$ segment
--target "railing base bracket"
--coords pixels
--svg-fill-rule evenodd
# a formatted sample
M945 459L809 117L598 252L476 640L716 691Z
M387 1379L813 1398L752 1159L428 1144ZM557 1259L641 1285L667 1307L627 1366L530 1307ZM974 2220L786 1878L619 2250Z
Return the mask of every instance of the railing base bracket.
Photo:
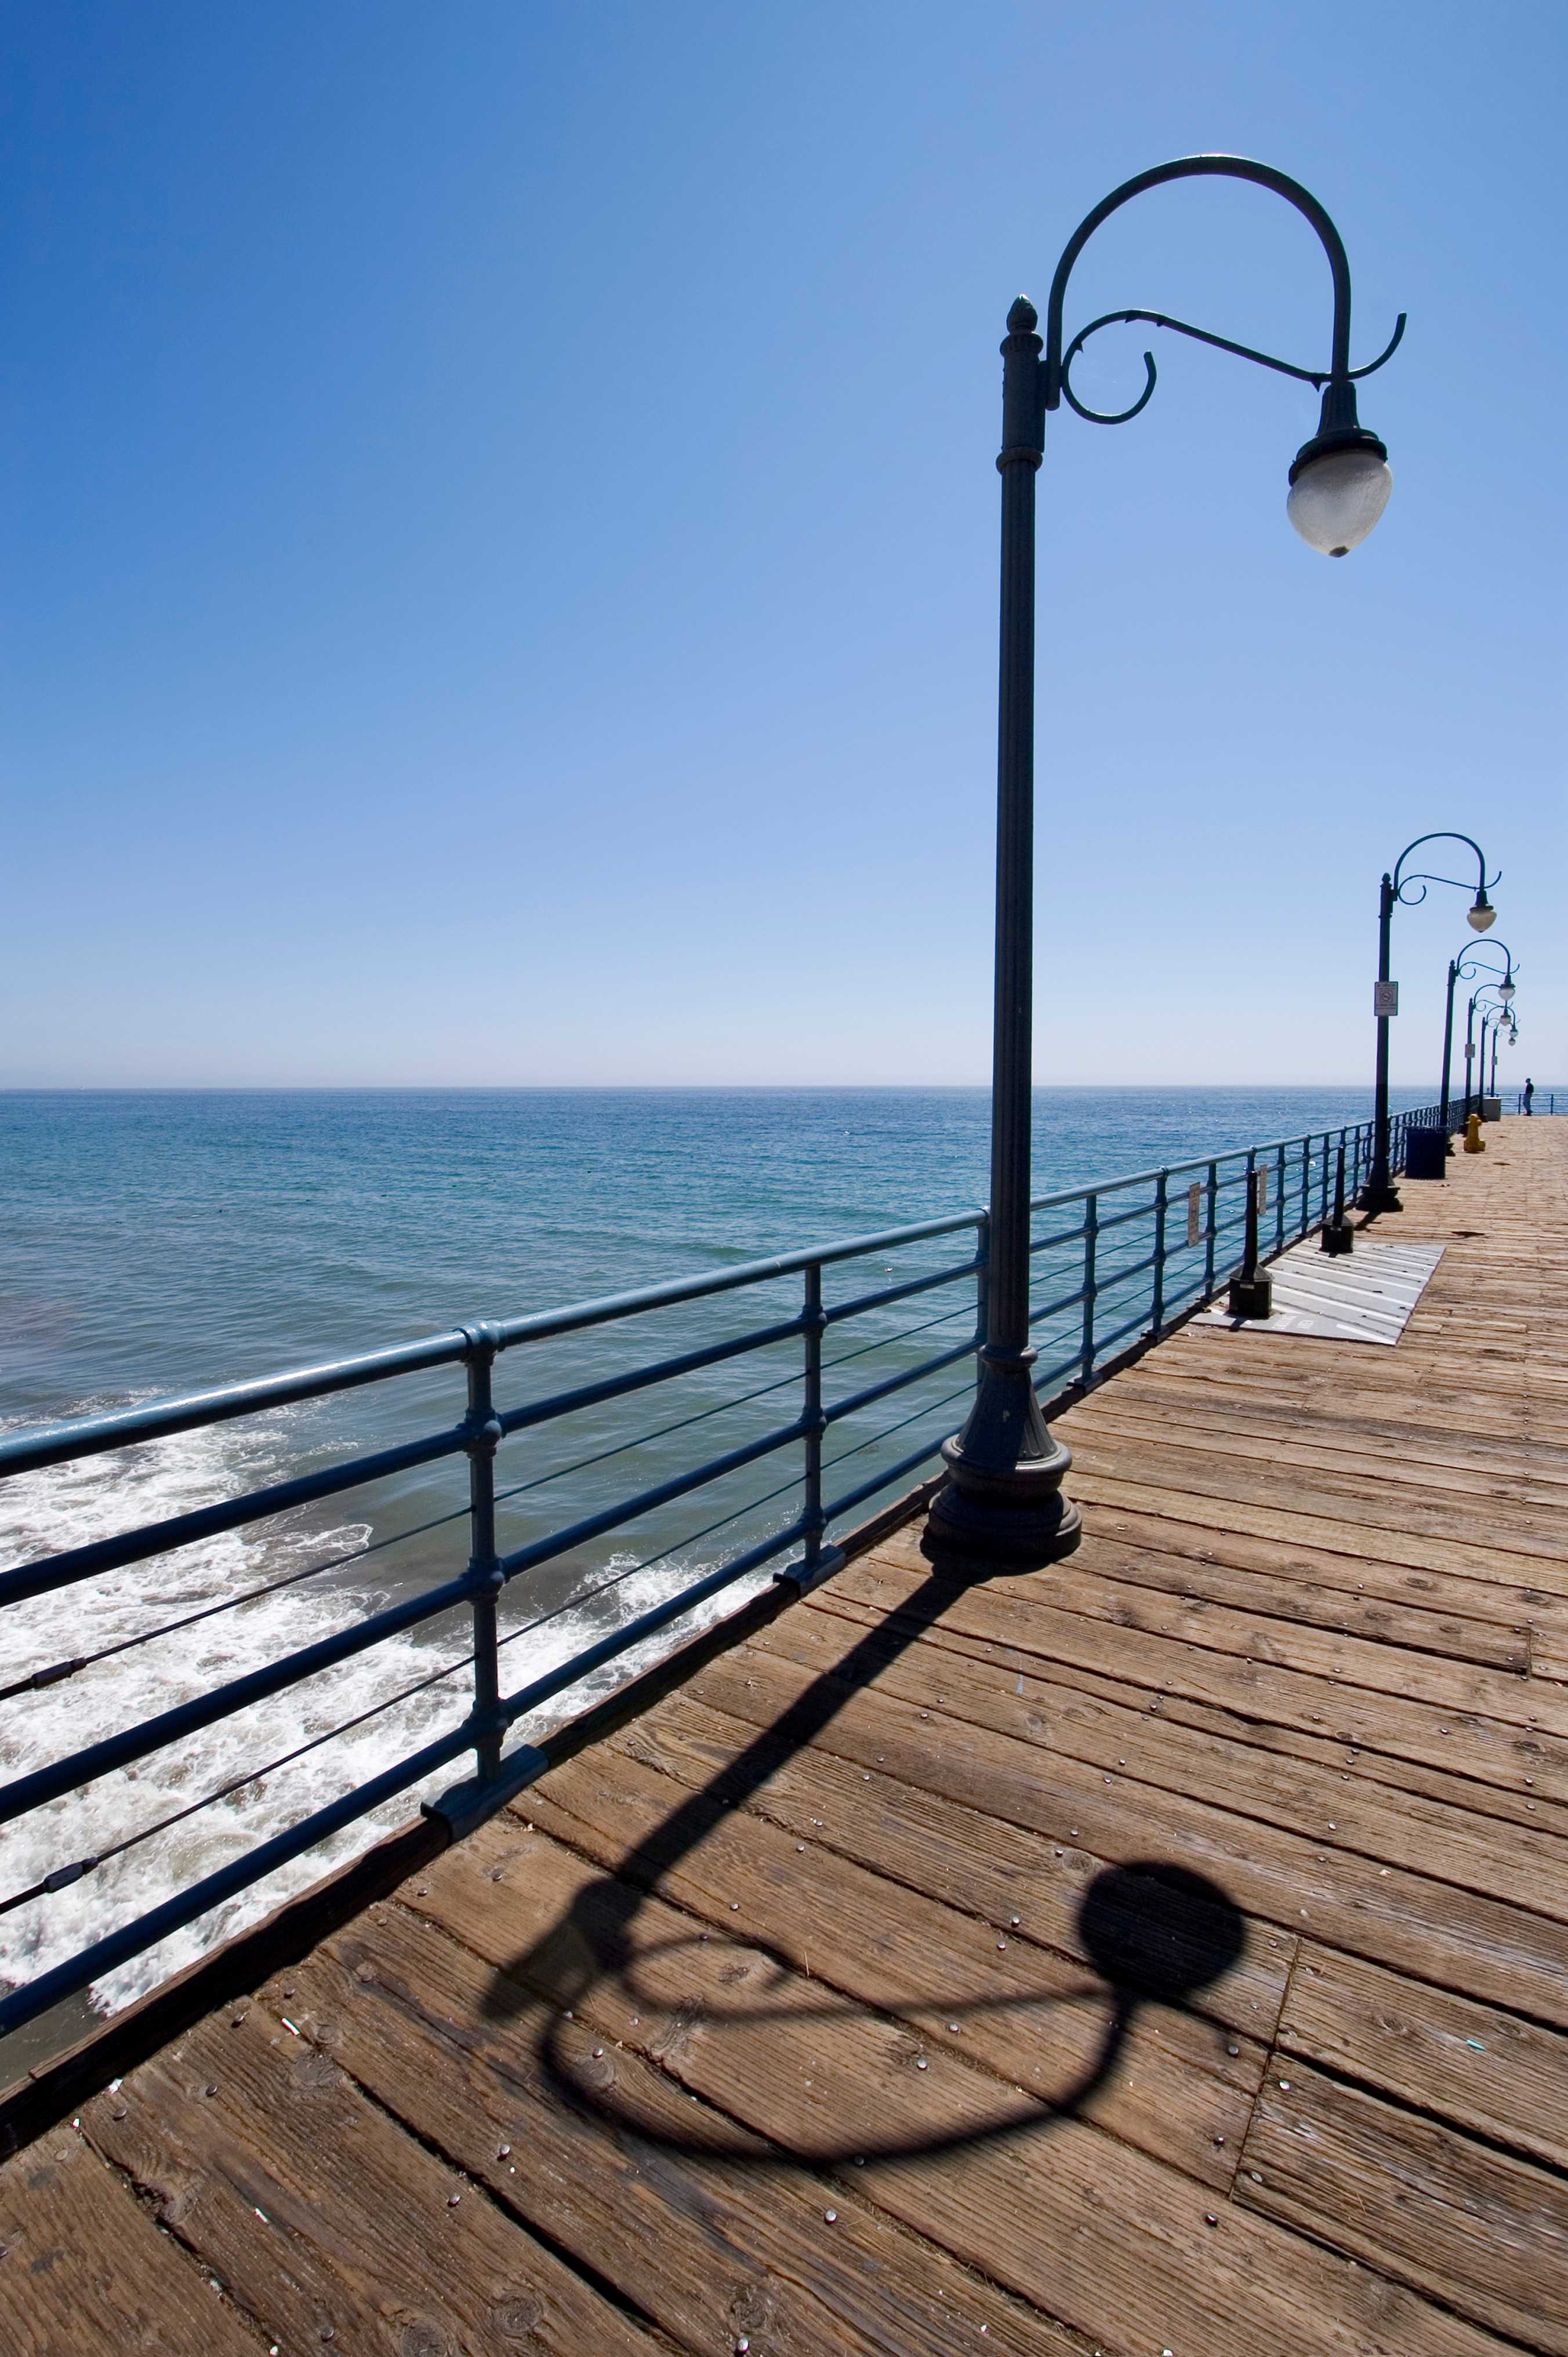
M823 1549L814 1564L809 1567L800 1562L773 1574L773 1585L792 1587L800 1596L809 1593L842 1570L848 1559L841 1548L829 1546Z
M422 1803L422 1813L444 1825L452 1843L464 1838L544 1772L550 1762L544 1751L525 1743L505 1757L499 1776L483 1782L472 1779L456 1785L435 1800Z

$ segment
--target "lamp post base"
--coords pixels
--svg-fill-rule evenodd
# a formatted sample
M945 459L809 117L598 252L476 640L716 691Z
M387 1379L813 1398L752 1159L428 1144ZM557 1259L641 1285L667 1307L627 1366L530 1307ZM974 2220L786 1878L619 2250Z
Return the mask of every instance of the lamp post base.
M1268 1275L1254 1274L1251 1275L1240 1275L1231 1279L1228 1293L1228 1314L1233 1318L1249 1320L1266 1320L1272 1314L1272 1280Z
M1082 1535L1079 1510L1060 1490L1072 1461L1070 1449L1050 1434L1041 1416L1030 1377L1035 1352L997 1351L982 1352L982 1379L973 1412L962 1433L943 1443L941 1454L950 1479L929 1509L920 1548L940 1576L958 1582L1039 1569L1073 1551Z
M1322 1251L1330 1255L1343 1255L1352 1253L1354 1243L1354 1228L1348 1220L1326 1222L1321 1232L1320 1242Z
M1369 1181L1359 1197L1359 1207L1369 1215L1401 1211L1402 1206L1402 1199L1391 1184L1386 1181L1380 1183Z
M1070 1450L1058 1443L1051 1457L1015 1469L1012 1475L998 1478L964 1466L957 1440L943 1445L950 1479L930 1507L920 1549L940 1576L957 1581L1026 1573L1061 1559L1077 1548L1082 1534L1079 1507L1061 1493L1060 1483L1071 1463Z

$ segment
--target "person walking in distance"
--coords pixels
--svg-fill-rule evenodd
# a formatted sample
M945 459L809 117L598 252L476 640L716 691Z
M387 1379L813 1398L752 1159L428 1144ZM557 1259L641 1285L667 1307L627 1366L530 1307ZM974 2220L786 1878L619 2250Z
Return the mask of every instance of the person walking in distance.
M1532 1114L1532 1103L1534 1091L1532 1079L1527 1076L1521 1097L1522 1111L1526 1116Z

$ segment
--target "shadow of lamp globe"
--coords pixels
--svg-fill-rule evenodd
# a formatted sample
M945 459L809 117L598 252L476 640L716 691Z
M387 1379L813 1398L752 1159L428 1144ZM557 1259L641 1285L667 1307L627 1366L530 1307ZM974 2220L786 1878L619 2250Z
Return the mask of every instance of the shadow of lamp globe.
M1124 425L1143 411L1157 382L1153 354L1144 351L1145 385L1122 413L1099 414L1081 402L1071 386L1071 365L1090 338L1109 326L1145 321L1310 385L1322 394L1318 427L1288 468L1287 516L1308 545L1335 558L1348 554L1376 525L1392 489L1385 445L1358 419L1356 384L1390 359L1405 328L1402 313L1382 354L1360 369L1350 368L1350 277L1342 239L1326 210L1304 186L1269 165L1226 155L1200 155L1162 164L1121 185L1086 216L1064 248L1051 284L1043 339L1035 307L1021 296L1010 309L1004 345L1000 643L991 1194L978 1377L973 1405L962 1430L943 1446L947 1480L932 1504L922 1545L938 1573L957 1582L1040 1566L1070 1552L1079 1539L1080 1516L1061 1488L1071 1453L1047 1431L1035 1386L1030 1303L1035 697L1035 477L1043 460L1046 417L1063 405L1095 425ZM1162 185L1197 177L1251 182L1286 200L1314 229L1331 271L1333 312L1327 368L1303 368L1158 312L1129 307L1098 317L1064 344L1063 314L1069 274L1090 237L1125 203Z

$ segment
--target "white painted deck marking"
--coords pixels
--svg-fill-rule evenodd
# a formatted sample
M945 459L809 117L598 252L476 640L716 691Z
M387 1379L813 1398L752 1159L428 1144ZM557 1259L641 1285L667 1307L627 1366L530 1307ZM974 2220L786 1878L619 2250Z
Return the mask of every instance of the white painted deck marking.
M1365 1239L1359 1233L1352 1254L1334 1258L1323 1253L1315 1236L1297 1245L1266 1265L1273 1281L1273 1312L1267 1320L1232 1319L1220 1301L1194 1318L1194 1324L1280 1334L1395 1345L1444 1252L1442 1245L1383 1243Z

